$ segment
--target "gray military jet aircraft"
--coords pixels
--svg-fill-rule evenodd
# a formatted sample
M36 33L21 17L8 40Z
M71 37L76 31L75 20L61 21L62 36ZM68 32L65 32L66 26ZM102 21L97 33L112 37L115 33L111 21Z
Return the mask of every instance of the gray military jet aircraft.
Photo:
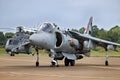
M115 50L117 46L120 46L120 44L108 41L93 37L92 35L91 37L92 27L91 29L92 25L92 17L91 17L88 24L86 29L84 33L85 34L81 34L77 32L71 31L67 30L69 31L62 30L58 27L55 27L57 26L51 23L43 23L40 28L35 34L31 35L29 39L30 39L31 44L35 46L36 48L37 53L37 57L36 66L39 66L39 56L38 49L44 49L48 50L50 55L49 55L51 58L51 66L58 66L58 64L57 60L63 60L64 58L64 62L65 66L70 66L68 65L74 66L75 64L75 60L82 59L84 55L89 57L90 55L90 49L96 49L96 45L102 46L105 49L106 53L106 59L105 64L107 67L108 63L108 51L109 49L114 50Z

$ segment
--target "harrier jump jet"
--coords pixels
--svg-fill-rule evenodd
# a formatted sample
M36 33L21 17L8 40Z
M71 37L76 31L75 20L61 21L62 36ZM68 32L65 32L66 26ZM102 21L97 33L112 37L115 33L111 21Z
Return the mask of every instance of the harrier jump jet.
M66 66L70 66L68 65L74 66L75 64L75 60L82 59L84 55L89 57L90 55L90 49L96 49L96 45L102 46L105 49L106 53L106 57L105 64L107 67L108 63L108 50L115 50L117 46L120 46L120 44L104 40L94 37L91 35L92 30L91 26L92 28L92 16L89 20L89 22L85 31L84 34L81 34L77 32L71 31L62 30L54 24L50 23L43 23L37 33L35 33L32 35L31 35L29 39L30 39L31 44L35 46L37 53L37 57L36 66L39 66L39 56L38 49L45 49L49 51L50 52L49 55L51 58L51 66L58 66L58 64L57 60L63 60L64 58L64 65Z

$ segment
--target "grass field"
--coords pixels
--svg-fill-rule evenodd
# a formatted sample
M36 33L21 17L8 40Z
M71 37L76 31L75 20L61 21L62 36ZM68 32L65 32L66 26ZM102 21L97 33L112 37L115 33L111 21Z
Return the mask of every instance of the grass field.
M0 48L0 56L7 55L9 54L5 51L5 48ZM40 56L46 56L47 55L47 51L43 50L39 50ZM23 53L21 54L17 54L15 55L22 56L26 56L28 55ZM35 52L34 48L33 51L34 52ZM30 53L30 55L31 55L31 54Z
M101 56L105 56L106 52L103 48L99 47L98 46L98 51L95 51L91 50L91 56L97 56L97 57ZM108 52L110 57L111 56L116 56L120 57L120 48L117 48L117 51L116 51L109 50ZM8 55L4 48L0 48L0 55ZM44 50L39 50L40 56L46 56L47 54L48 53ZM20 55L25 56L27 54L17 54Z
M102 48L100 47L99 46L98 51L91 50L91 56L105 56L106 55L106 51ZM108 51L109 56L119 56L120 58L120 48L117 48L117 51L109 50Z
M5 55L6 53L5 49L4 48L0 48L0 55Z

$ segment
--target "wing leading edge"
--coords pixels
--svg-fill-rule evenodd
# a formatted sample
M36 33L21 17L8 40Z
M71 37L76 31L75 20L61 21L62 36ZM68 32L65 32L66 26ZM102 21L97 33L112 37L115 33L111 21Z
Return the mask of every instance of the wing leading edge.
M78 37L84 40L91 40L97 44L100 43L100 44L109 45L120 46L120 44L113 42L105 40L91 36L92 35L81 34L77 32L70 31L70 33L74 34L78 36L80 36Z

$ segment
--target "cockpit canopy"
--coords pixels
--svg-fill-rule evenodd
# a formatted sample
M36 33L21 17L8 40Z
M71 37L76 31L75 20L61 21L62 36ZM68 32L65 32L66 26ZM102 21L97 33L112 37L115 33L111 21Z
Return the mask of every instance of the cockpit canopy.
M53 25L50 23L44 23L40 26L39 31L49 32L53 30L54 29L54 25Z

